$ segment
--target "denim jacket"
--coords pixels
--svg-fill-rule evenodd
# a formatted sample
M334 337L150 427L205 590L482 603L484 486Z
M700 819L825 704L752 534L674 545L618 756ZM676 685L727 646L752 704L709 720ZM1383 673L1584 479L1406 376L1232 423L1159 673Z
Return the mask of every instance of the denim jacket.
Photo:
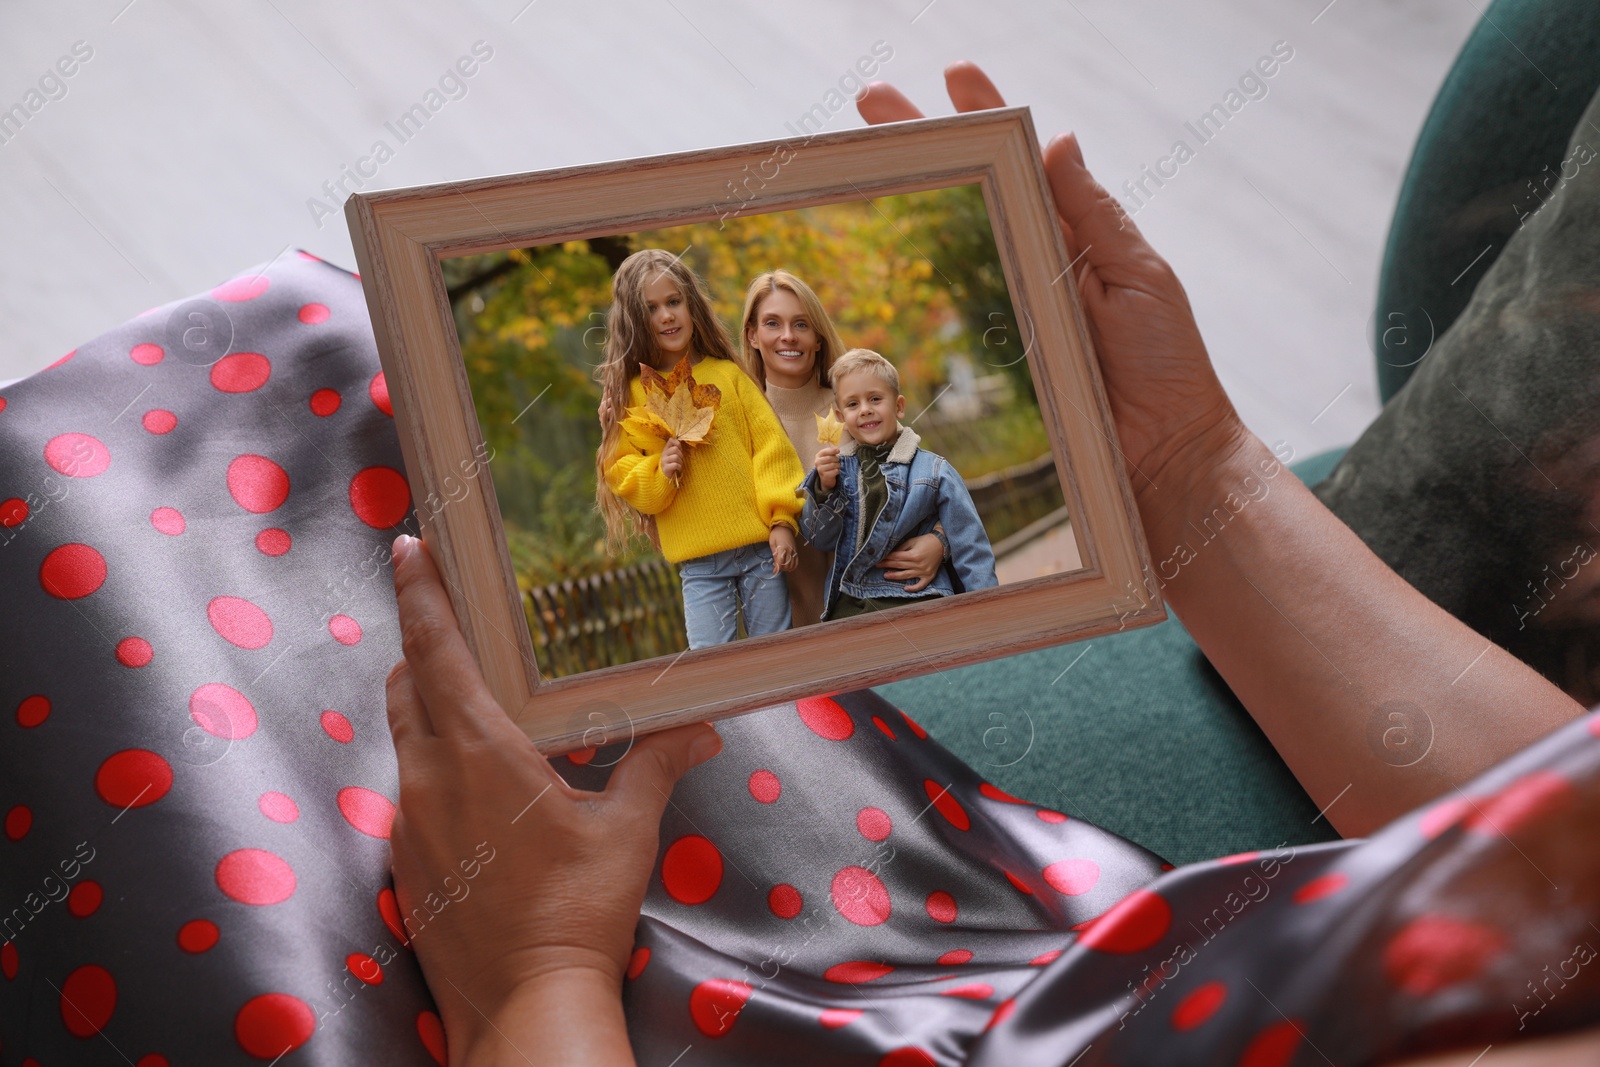
M802 534L818 549L835 552L829 578L825 619L840 593L861 598L944 595L992 587L998 584L991 545L963 480L945 458L918 448L919 436L904 426L883 465L889 499L870 530L859 529L863 506L855 441L847 436L840 447L840 470L834 490L824 495L816 471L810 472L798 490L806 497L800 522ZM907 581L889 581L877 562L909 537L932 532L936 523L943 526L951 558L942 564L930 585L916 593L907 593Z

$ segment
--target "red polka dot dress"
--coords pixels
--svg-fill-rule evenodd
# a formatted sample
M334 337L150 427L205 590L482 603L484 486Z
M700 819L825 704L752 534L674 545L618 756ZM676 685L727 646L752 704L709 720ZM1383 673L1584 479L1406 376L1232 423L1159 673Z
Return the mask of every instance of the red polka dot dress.
M402 913L390 881L388 839L399 791L382 690L400 648L386 548L415 519L359 282L302 252L136 318L0 394L0 813L0 1063L445 1064L449 1043L409 942L428 917ZM1396 1054L1493 1043L1598 1021L1600 921L1600 872L1591 832L1600 815L1600 739L1591 720L1573 724L1462 791L1364 841L1281 848L1168 871L1158 856L1079 819L996 789L875 693L808 698L722 723L723 752L685 777L669 806L621 994L641 1064L1213 1064L1242 1067L1371 1062ZM601 785L623 751L616 745L554 761L574 784Z

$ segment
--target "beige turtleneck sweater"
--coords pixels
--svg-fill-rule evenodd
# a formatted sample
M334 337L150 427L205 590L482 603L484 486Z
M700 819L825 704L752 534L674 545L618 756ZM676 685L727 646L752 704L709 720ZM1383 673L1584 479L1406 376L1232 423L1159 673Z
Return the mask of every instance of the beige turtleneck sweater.
M769 382L766 387L765 394L793 444L807 474L812 470L818 450L822 447L816 436L816 415L827 415L833 404L833 391L814 382L800 388L785 387Z

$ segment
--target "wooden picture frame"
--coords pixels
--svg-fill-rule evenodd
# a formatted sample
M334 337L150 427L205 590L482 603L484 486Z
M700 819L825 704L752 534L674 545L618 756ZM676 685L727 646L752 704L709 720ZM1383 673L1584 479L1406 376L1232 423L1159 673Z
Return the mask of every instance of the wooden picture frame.
M857 688L1159 621L1165 617L1089 339L1027 108L1009 108L754 144L350 196L346 210L422 531L444 576L463 632L495 697L541 750L552 756L675 725L723 717L789 700ZM1083 568L877 613L551 680L540 678L491 479L477 476L484 447L439 263L452 257L716 220L732 211L755 214L975 183L980 184L1034 381Z

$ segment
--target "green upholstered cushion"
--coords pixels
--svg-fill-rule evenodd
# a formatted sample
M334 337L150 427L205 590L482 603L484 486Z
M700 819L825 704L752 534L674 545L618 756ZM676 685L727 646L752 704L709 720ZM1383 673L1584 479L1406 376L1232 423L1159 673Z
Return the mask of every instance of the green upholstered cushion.
M1002 789L1122 834L1177 864L1271 846L1329 840L1336 835L1175 617L1157 625L895 683L879 689L940 741ZM1317 481L1339 456L1336 452L1307 458L1292 469L1304 480Z

